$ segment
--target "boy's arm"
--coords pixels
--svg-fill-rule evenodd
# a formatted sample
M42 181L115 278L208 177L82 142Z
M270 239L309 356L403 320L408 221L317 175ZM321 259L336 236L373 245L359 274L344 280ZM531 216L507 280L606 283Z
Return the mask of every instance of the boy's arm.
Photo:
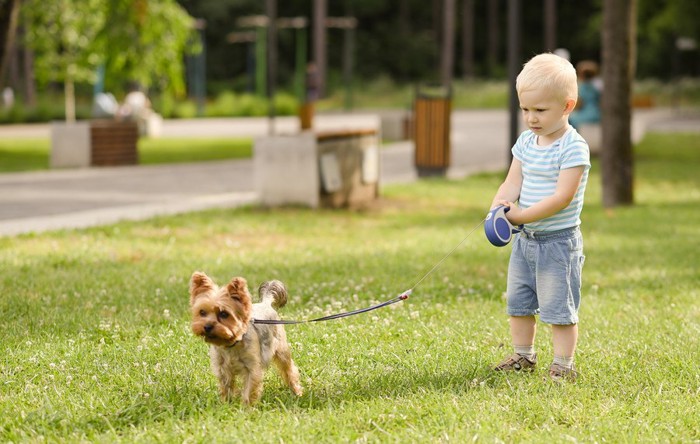
M510 205L510 209L506 214L506 216L512 224L517 225L528 223L550 217L568 206L574 198L585 170L585 165L561 170L559 176L554 194L548 197L543 199L534 205L526 209L522 209L512 204Z
M515 158L512 161L506 178L499 188L492 202L490 210L499 205L510 206L510 203L517 201L520 195L522 183L522 162Z

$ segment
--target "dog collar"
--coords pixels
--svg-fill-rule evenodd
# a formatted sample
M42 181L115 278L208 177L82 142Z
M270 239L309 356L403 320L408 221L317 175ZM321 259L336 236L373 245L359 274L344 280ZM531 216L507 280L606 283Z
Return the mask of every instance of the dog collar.
M509 211L509 207L503 206L498 206L490 211L485 218L484 228L486 236L490 243L497 247L501 247L506 245L511 241L512 235L519 232L523 229L523 225L516 227L512 225L505 215L506 212Z

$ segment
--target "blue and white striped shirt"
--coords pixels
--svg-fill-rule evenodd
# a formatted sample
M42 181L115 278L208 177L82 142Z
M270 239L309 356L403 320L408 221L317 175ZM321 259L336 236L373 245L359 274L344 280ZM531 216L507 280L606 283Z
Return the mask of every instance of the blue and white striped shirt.
M519 198L519 206L524 209L533 205L545 198L554 194L560 170L581 166L585 166L584 173L577 191L571 203L557 214L541 220L525 224L525 228L534 231L554 231L578 226L581 222L580 215L583 207L584 197L590 166L590 156L588 144L573 127L570 127L563 136L548 146L537 146L537 136L530 130L526 130L520 135L512 149L513 157L522 163L523 180Z

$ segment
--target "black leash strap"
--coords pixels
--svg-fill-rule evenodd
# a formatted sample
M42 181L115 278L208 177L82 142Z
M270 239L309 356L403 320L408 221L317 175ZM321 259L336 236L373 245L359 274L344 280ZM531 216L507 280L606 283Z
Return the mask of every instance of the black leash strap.
M308 320L264 320L254 319L254 324L283 325L290 325L326 321L346 317L371 311L408 299L408 298L413 290L407 290L398 296L390 300L365 308L326 316Z

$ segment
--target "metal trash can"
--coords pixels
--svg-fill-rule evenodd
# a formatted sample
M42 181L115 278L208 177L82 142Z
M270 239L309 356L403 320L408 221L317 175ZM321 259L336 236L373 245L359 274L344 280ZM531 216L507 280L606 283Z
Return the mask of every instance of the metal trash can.
M414 104L413 127L413 138L415 146L415 165L419 176L444 176L450 164L451 143L450 139L451 123L452 93L449 87L429 85L416 88L416 96Z

